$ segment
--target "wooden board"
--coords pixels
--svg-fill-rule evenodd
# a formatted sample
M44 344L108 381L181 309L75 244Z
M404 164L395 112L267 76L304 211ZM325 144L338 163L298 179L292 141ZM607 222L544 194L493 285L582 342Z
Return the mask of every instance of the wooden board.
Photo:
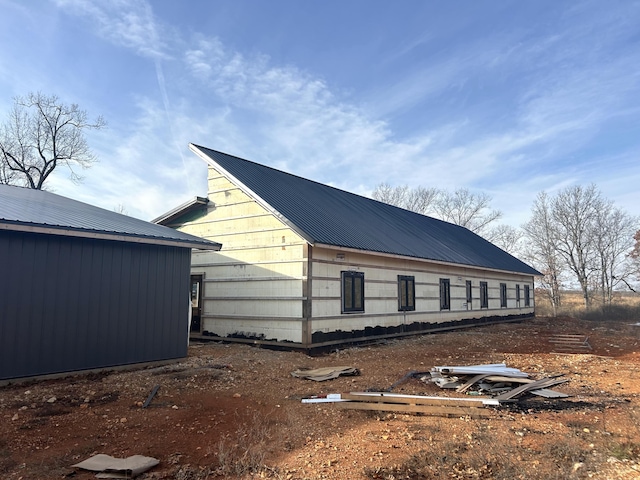
M580 350L592 350L592 348L588 341L589 337L584 335L574 334L558 334L553 336L548 340L555 345L556 349L564 351L577 349Z
M491 416L491 410L480 407L455 407L432 405L409 405L403 404L355 402L352 401L348 402L335 403L337 407L345 409L376 411L389 411L405 413L421 413L429 415L450 416L454 416L487 417Z
M439 405L456 407L460 406L475 407L482 407L485 405L499 405L499 403L488 397L460 398L434 397L406 395L398 395L382 393L372 394L374 393L352 393L341 394L342 399L361 402L374 403L385 403L415 405Z

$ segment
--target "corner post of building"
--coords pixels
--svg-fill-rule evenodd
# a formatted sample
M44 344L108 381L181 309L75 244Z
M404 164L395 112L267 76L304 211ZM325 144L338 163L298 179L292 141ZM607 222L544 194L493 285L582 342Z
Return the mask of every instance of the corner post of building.
M311 326L312 318L312 246L306 243L303 249L303 269L302 292L303 297L302 314L302 323L301 327L302 331L302 345L309 346L312 342Z

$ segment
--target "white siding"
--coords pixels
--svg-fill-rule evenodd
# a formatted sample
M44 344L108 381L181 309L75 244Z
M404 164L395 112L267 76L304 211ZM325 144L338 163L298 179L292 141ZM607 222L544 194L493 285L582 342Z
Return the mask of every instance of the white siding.
M524 285L529 285L533 293L532 276L487 271L480 269L437 264L423 261L341 251L328 248L313 248L312 285L313 318L311 332L330 332L336 330L350 331L379 326L389 327L418 322L436 323L485 317L533 314L533 297L528 308L524 307ZM365 313L341 313L341 271L354 271L363 272L365 276ZM414 276L415 280L415 311L398 311L398 275ZM450 279L450 310L440 310L440 278ZM488 282L489 308L480 308L480 281ZM500 283L507 283L507 308L500 308ZM466 299L466 280L472 281L472 303L468 306ZM520 284L521 294L520 306L516 306L516 284Z
M178 228L182 231L223 243L221 252L193 252L191 272L204 275L202 329L204 333L224 337L231 335L310 344L314 333L363 331L375 327L397 327L414 323L433 324L468 319L533 314L534 301L532 297L530 307L524 308L524 286L529 285L533 297L533 278L529 275L503 273L397 257L309 246L306 241L269 211L214 169L209 167L209 201L206 214L195 221L180 224ZM363 271L365 278L365 312L341 314L341 271ZM398 275L414 276L415 280L415 311L398 311ZM450 310L440 310L440 278L450 279ZM489 308L480 308L480 281L488 282ZM500 307L500 283L507 283L507 308ZM472 281L473 301L468 306L466 298L466 280ZM516 306L516 284L520 285L521 302Z
M214 169L209 167L209 203L206 215L194 222L184 223L178 228L182 231L223 243L221 252L206 252L194 251L192 258L192 273L204 274L202 332L220 336L243 335L298 342L302 342L300 322L303 312L303 289L306 242L256 201L244 193Z

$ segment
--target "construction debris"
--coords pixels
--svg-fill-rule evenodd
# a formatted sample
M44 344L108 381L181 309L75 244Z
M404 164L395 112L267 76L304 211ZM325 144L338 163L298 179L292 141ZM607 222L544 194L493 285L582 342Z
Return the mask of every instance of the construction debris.
M146 400L142 406L142 408L147 408L155 396L158 391L160 387L160 385L155 385Z
M322 368L305 370L306 369L300 369L291 373L292 376L299 378L307 379L315 381L323 381L336 378L340 376L356 376L360 374L359 370L353 367L345 366L341 366L339 367L326 367Z
M420 377L424 376L427 372L412 370L403 376L402 378L395 382L386 390L384 391L390 392L399 385L402 384L412 378Z
M463 393L466 397L408 395L385 392L365 392L337 393L303 399L301 403L335 403L339 408L350 409L420 413L433 415L485 417L492 413L486 407L499 407L502 403L517 401L521 396L532 394L548 398L565 398L569 395L547 388L569 381L560 375L551 376L536 380L528 378L529 374L502 364L462 366L435 366L420 380L433 383L444 389L455 389L459 393ZM400 380L403 381L415 377L417 372L411 371Z
M424 382L433 382L441 388L454 389L459 393L463 393L479 395L489 395L500 400L509 400L524 394L531 394L551 398L566 398L568 395L548 389L548 387L564 383L568 381L558 375L538 380L530 379L528 374L517 369L508 367L503 363L496 364L465 366L438 366L432 368L429 376L421 377Z
M590 351L593 350L589 342L589 337L584 335L576 334L556 334L550 337L549 342L554 344L555 353L570 353Z
M499 402L489 398L454 398L427 396L393 394L385 392L352 392L343 394L330 394L325 397L315 397L301 400L305 403L336 403L340 408L364 410L391 411L405 413L421 413L431 415L485 417L490 415L490 411L481 409L490 406L499 406Z
M97 472L96 477L101 478L130 479L135 477L159 464L159 460L153 458L140 455L135 455L122 459L116 458L103 454L97 454L79 463L72 465L74 467Z

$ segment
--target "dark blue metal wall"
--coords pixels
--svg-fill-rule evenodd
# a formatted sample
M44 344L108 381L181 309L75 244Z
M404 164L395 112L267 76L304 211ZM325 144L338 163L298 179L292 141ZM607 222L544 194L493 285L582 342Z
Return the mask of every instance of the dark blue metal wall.
M28 233L0 231L0 380L185 357L187 352L190 264L191 250L183 248Z

